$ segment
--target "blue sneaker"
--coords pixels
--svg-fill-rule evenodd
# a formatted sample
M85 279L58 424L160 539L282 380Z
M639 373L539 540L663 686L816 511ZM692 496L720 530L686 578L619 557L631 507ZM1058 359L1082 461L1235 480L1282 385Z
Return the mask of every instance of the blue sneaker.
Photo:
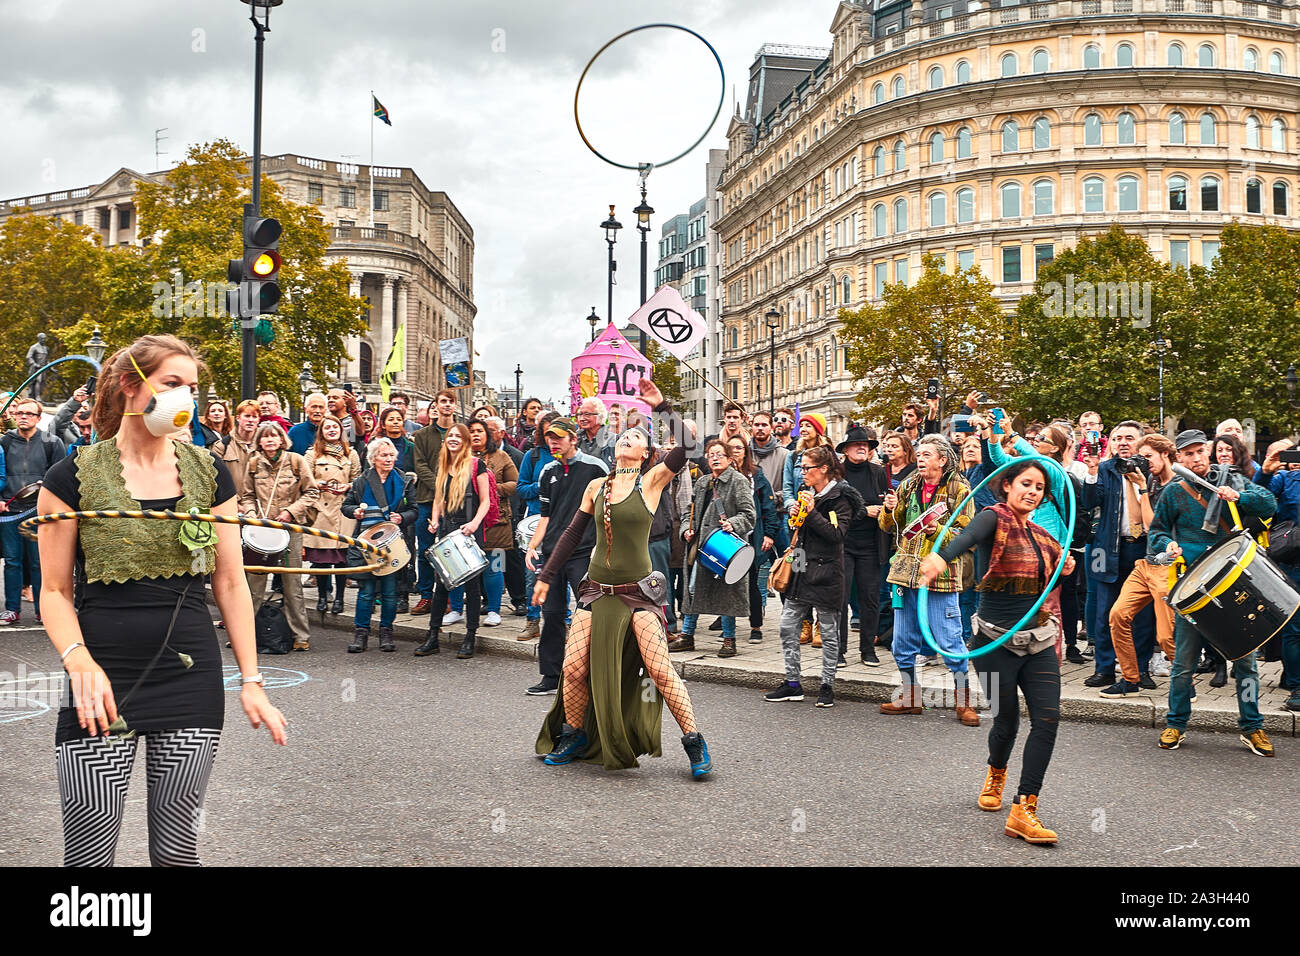
M565 723L563 732L557 741L551 753L544 758L544 764L551 766L564 765L579 757L586 747L588 742L584 732L580 729L575 730Z
M712 763L706 743L700 732L693 732L682 737L682 742L690 763L691 774L693 778L700 779L712 771Z

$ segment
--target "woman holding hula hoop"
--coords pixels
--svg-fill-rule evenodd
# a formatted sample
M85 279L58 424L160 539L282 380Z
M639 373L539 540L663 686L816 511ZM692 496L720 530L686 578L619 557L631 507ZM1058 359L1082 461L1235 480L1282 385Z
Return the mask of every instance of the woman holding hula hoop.
M1031 720L1017 796L1003 830L1007 835L1020 837L1031 843L1055 844L1057 834L1043 826L1037 815L1037 800L1054 746L1060 710L1060 667L1055 650L1059 626L1041 605L1032 627L1015 627L1042 598L1061 559L1062 547L1045 529L1029 520L1035 509L1051 501L1051 485L1046 465L1038 459L1008 463L993 474L998 503L982 510L956 538L921 561L920 579L927 587L960 555L978 548L986 571L977 587L981 600L972 621L973 639L971 656L986 654L989 664L979 671L986 697L997 706L989 737L988 771L977 804L990 813L1000 810L1007 766L1019 725L1018 688L1023 691ZM1063 571L1070 573L1074 558L1067 555ZM980 649L995 643L1001 644L989 650Z
M63 819L66 866L112 865L139 736L147 738L149 855L153 865L196 866L199 815L223 724L224 706L222 657L205 598L205 575L210 575L214 597L224 617L242 678L240 701L253 727L266 725L276 743L285 744L285 719L267 698L257 666L252 609L237 526L153 520L93 518L50 522L39 529L45 628L68 674L71 697L60 710L56 735L56 763ZM189 345L171 336L144 336L104 364L93 414L99 440L50 468L38 500L39 513L153 509L235 516L236 485L224 463L202 449L166 437L193 417L191 390L198 378L199 360Z

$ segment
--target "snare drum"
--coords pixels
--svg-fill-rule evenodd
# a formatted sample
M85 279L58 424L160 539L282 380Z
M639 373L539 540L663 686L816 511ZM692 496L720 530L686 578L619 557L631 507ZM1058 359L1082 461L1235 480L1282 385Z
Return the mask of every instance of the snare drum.
M356 537L379 548L387 548L390 553L385 565L371 572L376 576L384 576L391 574L404 567L410 561L410 552L398 525L385 521L372 526ZM374 562L375 556L363 552L363 558L367 564Z
M243 546L244 561L245 565L262 566L283 564L291 540L289 530L260 526L243 526L241 530L241 538Z
M516 539L519 550L526 552L541 520L541 514L534 514L521 519L518 523L516 533Z
M716 529L705 540L698 553L699 562L704 568L723 580L728 585L738 582L747 575L754 561L755 553L752 545L736 535L721 529Z
M456 588L470 580L488 567L488 560L474 538L458 530L435 542L424 554L433 566L439 577L448 589Z
M1238 533L1214 545L1193 562L1171 590L1166 601L1182 616L1229 662L1241 659L1259 648L1284 627L1300 606L1300 594L1282 571L1248 533Z
M901 536L903 540L911 540L917 536L935 530L939 527L938 522L948 514L948 506L946 501L939 501L929 507L901 530Z

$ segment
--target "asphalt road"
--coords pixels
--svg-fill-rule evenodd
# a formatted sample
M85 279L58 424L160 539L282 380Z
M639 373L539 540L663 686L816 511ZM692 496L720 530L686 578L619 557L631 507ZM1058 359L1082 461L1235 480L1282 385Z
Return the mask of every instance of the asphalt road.
M321 631L309 653L262 659L265 672L290 685L270 690L290 721L290 745L279 749L247 725L233 690L228 696L227 722L207 798L200 852L206 864L382 865L531 864L935 865L1210 866L1292 865L1299 799L1294 788L1300 753L1292 739L1276 739L1277 759L1253 756L1233 734L1196 731L1178 752L1160 752L1152 729L1072 722L1062 723L1040 808L1044 822L1062 835L1058 847L1032 847L1002 834L1003 814L981 812L975 804L985 768L987 728L963 728L947 710L911 717L883 717L873 704L840 702L832 709L764 702L758 691L719 685L688 685L717 767L709 780L691 781L678 729L664 708L664 757L618 773L583 764L548 769L533 754L533 741L552 698L527 698L522 690L538 678L534 663L497 656L458 662L451 653L417 660L406 642L394 654L346 655L343 631ZM8 698L0 716L0 865L58 865L63 850L53 758L54 713ZM41 631L6 629L0 639L0 680L57 668L57 659ZM138 759L118 854L118 864L147 865L144 761ZM1013 785L1019 770L1019 744L1008 777ZM33 682L0 688L32 690Z

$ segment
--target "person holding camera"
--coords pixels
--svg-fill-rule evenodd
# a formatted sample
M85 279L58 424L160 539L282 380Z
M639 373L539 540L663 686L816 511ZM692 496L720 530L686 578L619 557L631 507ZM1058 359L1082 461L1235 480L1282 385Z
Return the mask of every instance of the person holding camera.
M1164 556L1166 560L1182 557L1188 565L1232 533L1223 522L1211 532L1204 529L1207 507L1205 495L1184 479L1174 483L1162 493L1150 529L1149 552L1152 557ZM1211 466L1209 441L1201 430L1188 430L1179 434L1175 442L1179 464L1216 487L1218 497L1226 502L1235 502L1242 518L1270 519L1277 509L1273 494L1218 465ZM1193 671L1206 641L1185 616L1176 618L1174 637L1176 653L1169 686L1169 708L1158 746L1172 751L1181 745L1191 713ZM1274 757L1274 748L1262 726L1263 720L1258 708L1259 682L1256 655L1251 652L1233 663L1232 675L1236 682L1241 740L1253 753L1267 757Z
M1150 605L1154 610L1158 643L1170 663L1175 658L1174 638L1175 612L1165 599L1170 589L1168 566L1154 564L1145 556L1138 560L1124 582L1109 615L1109 629L1115 655L1121 670L1121 680L1100 692L1102 698L1120 698L1140 691L1142 674L1133 639L1133 623L1137 615ZM1154 510L1162 493L1174 476L1171 468L1175 454L1175 444L1163 435L1153 434L1143 437L1137 446L1137 456L1147 464L1144 474L1146 493L1139 496L1143 527L1149 529L1154 518Z
M1104 461L1100 460L1095 443L1084 449L1084 462L1089 471L1084 484L1082 507L1087 513L1100 506L1100 518L1095 535L1086 550L1086 568L1097 589L1094 617L1086 623L1095 648L1095 673L1084 681L1085 686L1103 688L1115 685L1115 655L1109 627L1109 617L1123 584L1147 550L1147 532L1143 523L1141 498L1148 494L1146 462L1133 457L1143 434L1141 423L1127 419L1112 429L1108 446L1113 455ZM1134 640L1139 664L1148 665L1154 649L1154 615L1144 610L1134 620ZM1138 683L1145 689L1156 689L1144 666Z

